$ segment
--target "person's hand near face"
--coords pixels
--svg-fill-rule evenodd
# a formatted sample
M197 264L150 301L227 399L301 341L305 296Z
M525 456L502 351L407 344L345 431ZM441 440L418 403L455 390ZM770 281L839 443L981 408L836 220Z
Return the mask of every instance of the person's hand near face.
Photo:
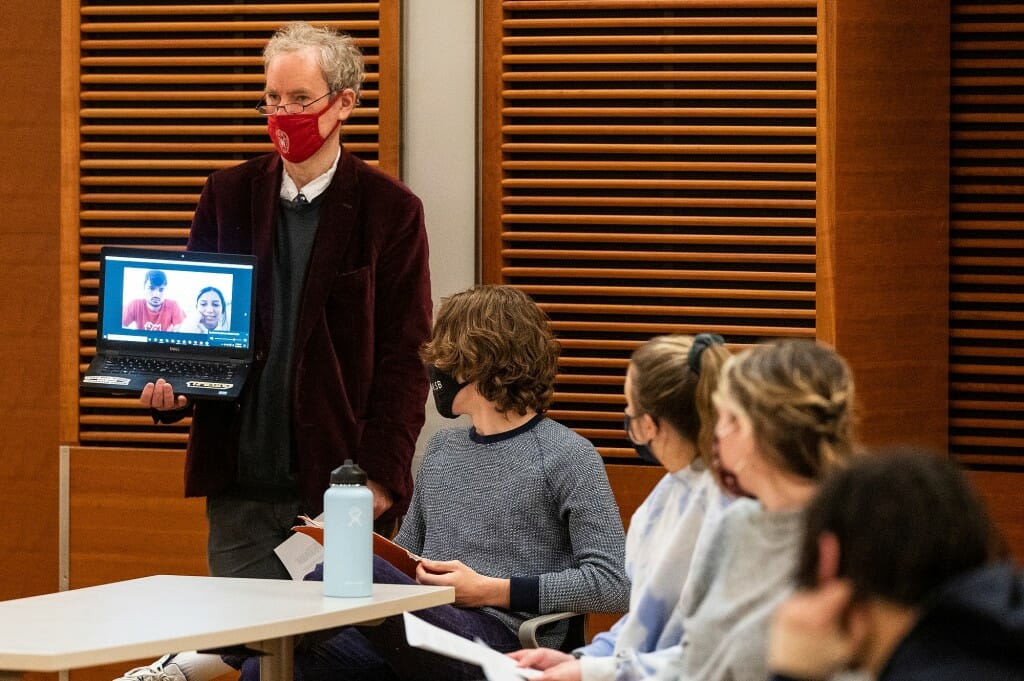
M224 311L222 302L220 297L216 291L211 290L204 293L198 297L196 306L199 317L200 325L207 330L214 330L219 326L223 318Z
M827 534L819 537L818 588L800 590L780 605L774 613L769 638L769 667L775 672L798 678L811 680L826 679L838 671L856 666L856 659L868 635L868 624L863 610L854 601L853 585L848 580L838 578L839 545L835 535Z

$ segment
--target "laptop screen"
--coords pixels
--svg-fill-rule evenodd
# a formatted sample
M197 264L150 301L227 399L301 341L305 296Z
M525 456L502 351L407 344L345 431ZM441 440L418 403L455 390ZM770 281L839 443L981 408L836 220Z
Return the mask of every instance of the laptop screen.
M221 354L240 356L247 354L251 340L253 315L254 257L222 254L104 248L101 257L99 333L98 345L125 349L174 346L176 351Z

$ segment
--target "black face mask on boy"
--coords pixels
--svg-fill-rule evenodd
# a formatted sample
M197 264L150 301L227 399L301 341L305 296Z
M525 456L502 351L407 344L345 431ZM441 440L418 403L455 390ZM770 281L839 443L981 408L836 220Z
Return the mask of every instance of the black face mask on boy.
M436 409L441 416L451 419L458 418L453 412L453 403L457 394L471 382L465 382L461 383L453 376L432 365L429 367L430 383Z

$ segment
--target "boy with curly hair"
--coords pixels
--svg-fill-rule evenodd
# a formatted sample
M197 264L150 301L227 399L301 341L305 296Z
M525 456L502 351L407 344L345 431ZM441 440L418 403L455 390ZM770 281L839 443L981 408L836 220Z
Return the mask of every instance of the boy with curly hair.
M518 626L529 617L556 611L614 612L626 609L630 587L624 571L624 534L602 461L592 443L544 415L552 397L560 349L544 312L520 290L504 286L478 286L442 300L431 338L420 354L429 369L436 407L443 417L469 416L473 425L440 430L429 441L416 480L411 504L395 542L423 558L415 574L418 583L455 587L455 604L416 613L431 623L468 638L479 638L502 653L519 649ZM477 679L482 675L475 666L408 646L401 617L391 617L378 627L345 628L326 641L295 651L296 681L326 681L330 679ZM375 583L411 583L411 579L381 558L374 558ZM562 622L541 635L541 644L558 648L568 628ZM243 666L243 681L255 681L259 665L252 659Z

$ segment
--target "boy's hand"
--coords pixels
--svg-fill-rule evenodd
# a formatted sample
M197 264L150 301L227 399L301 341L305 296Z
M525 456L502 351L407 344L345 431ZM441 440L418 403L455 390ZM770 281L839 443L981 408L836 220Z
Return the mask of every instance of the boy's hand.
M482 607L486 606L509 607L510 580L489 577L481 575L459 561L435 561L424 558L417 565L416 580L423 585L450 586L455 588L455 605L461 607Z

